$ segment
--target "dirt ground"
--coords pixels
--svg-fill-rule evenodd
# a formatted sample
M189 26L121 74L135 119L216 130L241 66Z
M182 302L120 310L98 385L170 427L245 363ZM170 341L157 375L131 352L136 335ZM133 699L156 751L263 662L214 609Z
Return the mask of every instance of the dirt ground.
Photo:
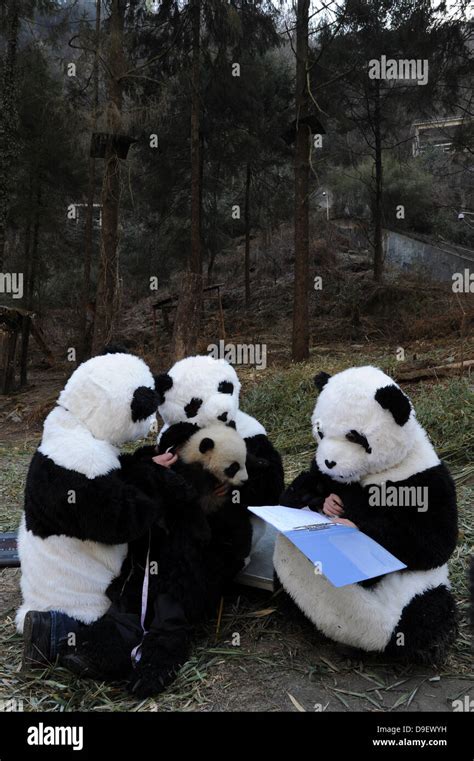
M197 647L216 659L201 674L199 691L194 695L178 694L172 709L198 711L325 711L336 712L359 711L421 711L440 712L452 710L452 701L466 695L474 696L474 683L468 674L454 674L448 663L443 669L401 667L379 659L360 656L337 647L321 637L302 619L291 621L278 610L278 602L267 592L246 591L242 589L240 603L243 612L235 617L231 604L224 616L225 630L219 639L203 635ZM12 660L7 663L4 649L0 662L1 692L24 700L24 710L31 710L30 699L37 682L32 683L19 672L21 645L20 637L14 633L12 618L19 601L19 569L4 569L0 574L0 619L4 627L4 643ZM52 678L62 683L67 675L61 670L43 675L45 682ZM140 710L171 709L152 700L144 703ZM228 635L241 634L241 647L232 647ZM100 697L88 708L101 711ZM121 693L121 687L108 689L114 694ZM105 703L102 710L114 710ZM137 709L130 701L129 709Z

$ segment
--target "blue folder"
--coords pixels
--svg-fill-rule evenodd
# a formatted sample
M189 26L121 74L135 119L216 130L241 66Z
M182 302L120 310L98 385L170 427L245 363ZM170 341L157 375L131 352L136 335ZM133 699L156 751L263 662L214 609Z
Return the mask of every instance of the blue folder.
M307 507L302 510L279 506L267 506L249 507L250 511L272 525L292 542L315 566L315 573L321 573L336 587L352 584L404 569L406 565L357 528L335 523L326 516L311 512Z
M308 528L283 532L307 558L315 564L315 572L321 572L334 586L339 587L365 580L406 568L404 564L379 544L356 528L330 523Z

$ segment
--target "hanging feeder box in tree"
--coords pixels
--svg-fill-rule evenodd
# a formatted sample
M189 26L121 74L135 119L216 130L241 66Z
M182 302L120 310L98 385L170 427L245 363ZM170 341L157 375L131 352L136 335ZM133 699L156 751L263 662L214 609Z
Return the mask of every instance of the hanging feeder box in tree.
M127 159L130 146L137 141L136 139L124 134L102 133L93 133L91 138L90 155L93 158L105 158L110 147L119 159Z
M322 135L327 133L319 120L315 115L309 115L299 119L299 125L308 125L312 134L318 134ZM287 145L290 145L296 141L297 120L295 118L291 123L286 131L281 136L284 141Z

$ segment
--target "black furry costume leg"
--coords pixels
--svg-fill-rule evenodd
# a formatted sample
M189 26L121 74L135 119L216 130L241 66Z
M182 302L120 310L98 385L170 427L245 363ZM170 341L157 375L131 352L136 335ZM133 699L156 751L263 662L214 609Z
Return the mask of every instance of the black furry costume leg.
M112 604L108 612L97 621L88 626L82 627L76 636L74 646L64 642L59 647L59 664L80 676L98 679L119 680L131 678L133 670L131 655L132 651L141 641L143 634L138 614L122 612L119 607Z
M404 609L401 617L385 651L389 654L410 662L429 664L441 663L445 658L458 633L456 604L451 592L442 585L425 591L422 595L416 595Z
M161 692L174 680L179 670L188 658L191 642L191 627L186 619L182 606L168 594L160 594L153 600L153 607L154 615L150 626L142 641L137 654L138 658L128 688L139 697L146 697Z

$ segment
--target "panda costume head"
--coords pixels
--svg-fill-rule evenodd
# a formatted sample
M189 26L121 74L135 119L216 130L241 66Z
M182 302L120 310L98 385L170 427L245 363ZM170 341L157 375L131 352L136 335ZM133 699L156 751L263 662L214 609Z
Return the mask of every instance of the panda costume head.
M159 412L165 423L169 425L183 421L190 421L200 426L207 425L218 421L226 423L235 420L239 405L240 382L234 369L226 360L213 358L208 356L194 356L178 361L168 373L157 376L156 385L161 398Z
M394 381L379 369L371 366L364 366L345 370L331 377L324 372L315 377L315 383L320 392L311 418L313 435L318 444L316 462L321 472L338 482L345 483L370 481L373 476L389 475L390 471L404 461L413 453L415 460L409 467L430 467L439 462L425 432L417 421L411 402Z
M244 438L267 434L264 428L256 419L239 410L239 396L241 385L235 370L226 360L203 355L198 355L185 358L175 363L169 371L156 377L156 388L160 398L159 413L165 424L163 431L169 426L181 422L191 422L201 427L220 422L225 424L234 423L239 434Z
M118 448L123 444L146 436L155 420L158 400L152 373L143 360L124 351L104 354L85 361L74 371L59 396L56 406L45 420L42 441L38 451L50 458L59 466L82 473L90 478L106 473L118 466Z
M94 357L83 363L74 371L58 398L58 406L68 411L75 419L79 421L97 438L118 446L147 435L155 417L158 401L153 375L143 360L136 356L126 353L109 353Z

